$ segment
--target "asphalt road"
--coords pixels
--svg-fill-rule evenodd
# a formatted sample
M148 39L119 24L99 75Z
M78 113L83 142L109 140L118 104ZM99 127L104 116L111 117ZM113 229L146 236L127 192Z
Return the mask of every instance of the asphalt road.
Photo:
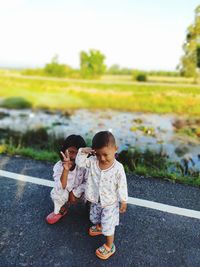
M106 261L102 261L95 256L95 249L105 242L104 236L92 237L88 236L88 229L90 225L86 208L81 204L71 207L68 215L55 225L47 225L44 219L46 215L52 211L53 205L49 196L51 188L35 184L22 182L0 176L0 267L15 266L55 267L64 266L130 266L177 267L181 266L200 267L200 220L177 215L133 205L129 205L126 213L121 216L120 224L116 229L115 243L117 250L115 255ZM200 192L199 188L177 184L173 184L167 181L136 176L128 176L129 196L158 202L188 209L200 210ZM0 156L0 169L46 179L52 180L52 164L32 160L19 157Z

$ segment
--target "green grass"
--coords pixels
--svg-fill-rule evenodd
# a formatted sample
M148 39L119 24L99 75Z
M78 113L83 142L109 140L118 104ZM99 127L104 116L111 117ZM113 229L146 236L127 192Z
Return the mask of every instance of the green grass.
M59 160L58 154L55 152L50 151L46 150L37 150L32 148L26 147L18 147L11 145L6 144L2 144L1 146L0 144L0 154L16 155L20 155L26 157L38 160L51 162L55 162Z
M168 76L156 76L151 75L149 76L148 77L148 81L152 82L163 83L170 83L174 84L172 83L179 84L190 84L194 83L194 78L189 78L183 77L177 76L179 77L171 76L172 77Z
M134 169L130 170L130 169L126 163L124 164L126 172L130 174L135 174L142 175L146 177L150 177L167 180L174 183L181 183L194 186L200 186L200 176L193 177L178 175L175 173L172 174L161 168L161 169L149 167L145 164L137 164ZM41 150L25 147L21 147L8 144L1 144L0 147L0 154L15 155L20 155L29 158L36 159L34 160L46 161L54 163L59 160L58 154L49 150Z
M109 108L118 110L163 113L171 113L195 115L200 115L200 87L187 84L183 85L179 84L166 84L125 82L122 78L121 82L109 80L109 82L104 80L99 81L71 80L27 77L23 77L6 74L2 74L0 71L0 98L21 97L31 103L34 108L39 108L58 109L62 110L82 108L95 109L102 109Z
M200 186L200 172L194 172L190 171L185 175L185 170L182 165L178 162L170 162L168 158L162 155L162 150L159 152L154 152L147 149L142 152L136 149L132 150L133 149L126 151L121 151L118 156L118 160L123 164L127 173L133 173L147 177L159 178L160 179L168 180L172 182L182 183L196 186Z
M191 81L175 77L163 79L163 77L148 79L156 82L137 83L131 81L130 76L107 76L98 81L59 79L40 77L28 77L20 76L20 72L4 71L0 71L0 98L5 100L11 98L11 108L16 107L12 104L13 98L18 97L18 105L21 106L23 101L28 101L33 108L45 108L65 111L71 109L83 108L94 109L102 109L109 108L124 111L133 111L163 113L171 113L195 115L200 115L200 87L190 84L186 84ZM147 162L148 164L149 158L157 160L152 163L158 167L153 168L147 164L142 164L138 161L142 156L138 154L137 160L128 162L125 166L127 171L141 175L162 178L175 182L179 182L194 185L200 185L200 177L187 177L167 172L166 168L160 169L160 166L165 166L160 157L153 157L148 155ZM20 155L39 160L54 162L58 161L58 155L51 149L40 149L10 143L0 145L0 153L6 153L10 155ZM185 134L192 134L190 131ZM169 83L163 84L164 81Z
M142 175L146 177L150 177L167 180L174 183L178 183L190 185L195 186L200 186L200 176L192 177L188 176L178 175L175 173L170 173L166 171L162 170L156 170L143 165L138 165L135 170L134 173L139 174L137 175Z

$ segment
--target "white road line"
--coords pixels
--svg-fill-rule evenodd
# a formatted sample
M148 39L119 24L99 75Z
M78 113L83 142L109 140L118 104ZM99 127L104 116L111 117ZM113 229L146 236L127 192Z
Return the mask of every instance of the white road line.
M158 202L150 201L147 200L130 197L129 196L128 203L131 204L157 210L164 212L170 213L182 216L184 216L192 218L200 219L200 211L193 210L189 209L181 208L174 206L163 204Z
M54 185L54 181L47 180L34 177L20 174L15 173L2 170L0 170L0 176L3 176L4 177L13 179L18 180L25 182L28 182L40 185L48 186L49 187L53 187Z
M187 217L193 218L200 219L200 211L192 210L164 204L156 202L137 198L129 197L128 202L130 204L143 207L161 211ZM30 176L15 173L2 170L0 170L0 178L4 177L22 181L24 182L28 182L40 185L48 186L49 187L53 187L54 185L54 181L47 180Z

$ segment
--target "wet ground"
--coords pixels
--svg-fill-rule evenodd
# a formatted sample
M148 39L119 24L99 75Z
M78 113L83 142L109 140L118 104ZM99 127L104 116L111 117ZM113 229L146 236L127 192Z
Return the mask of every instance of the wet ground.
M76 133L81 135L86 139L90 141L96 132L103 130L108 130L112 131L116 138L119 146L119 151L131 148L142 150L149 149L155 151L162 151L163 155L168 155L169 159L175 161L180 161L183 157L187 158L191 168L195 166L196 170L200 170L199 153L200 155L200 120L194 118L180 117L176 115L165 115L125 112L115 111L111 110L91 111L83 109L64 113L44 111L22 110L11 110L0 108L0 129L9 129L12 131L18 131L24 133L29 130L35 130L44 127L48 129L48 133L56 138L65 138L67 135Z

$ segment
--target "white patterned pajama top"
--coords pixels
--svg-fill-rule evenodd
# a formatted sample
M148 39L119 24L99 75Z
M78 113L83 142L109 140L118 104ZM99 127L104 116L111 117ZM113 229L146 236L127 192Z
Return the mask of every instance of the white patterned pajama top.
M69 171L68 176L67 185L65 189L63 189L60 179L63 171L62 161L59 161L54 165L53 170L53 176L55 183L55 185L50 194L52 199L54 203L54 212L55 214L59 213L60 209L68 200L69 196L69 192L71 192L72 191L75 196L75 197L80 198L84 192L85 190L85 175L86 171L85 168L83 168L78 166L77 165L73 171Z
M128 198L127 184L125 172L122 164L115 160L112 166L105 170L100 170L98 162L96 156L92 156L87 159L87 154L84 153L80 147L76 159L76 164L80 167L86 168L87 171L86 176L85 194L85 198L93 204L91 204L90 217L93 224L102 223L102 231L104 235L112 235L114 232L115 226L119 224L119 202L127 202Z

